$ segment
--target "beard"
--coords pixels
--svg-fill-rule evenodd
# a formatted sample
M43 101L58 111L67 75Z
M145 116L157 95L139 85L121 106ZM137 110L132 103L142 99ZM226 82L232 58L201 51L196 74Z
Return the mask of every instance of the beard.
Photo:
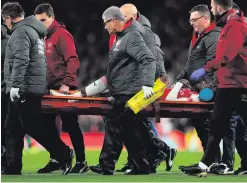
M214 14L216 20L217 22L220 18L221 17L219 13L215 7Z

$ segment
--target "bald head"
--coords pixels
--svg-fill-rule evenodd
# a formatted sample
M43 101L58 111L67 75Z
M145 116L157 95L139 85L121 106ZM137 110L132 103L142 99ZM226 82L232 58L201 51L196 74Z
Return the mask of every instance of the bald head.
M125 4L120 7L120 8L122 11L124 15L126 21L130 20L131 18L136 19L137 17L137 11L138 13L136 6L132 4L128 4L130 3L126 4Z

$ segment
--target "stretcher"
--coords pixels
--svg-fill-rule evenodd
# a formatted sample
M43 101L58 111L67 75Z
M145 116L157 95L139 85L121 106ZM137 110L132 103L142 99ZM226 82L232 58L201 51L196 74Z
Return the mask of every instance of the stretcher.
M61 96L57 96L45 95L42 100L42 112L47 113L53 113L66 112L75 113L79 115L100 115L105 116L111 108L111 102L105 97L79 97ZM207 116L211 115L213 108L213 103L199 102L170 101L157 100L153 103L145 108L143 111L148 117L155 117L157 123L160 118L188 118L202 116Z

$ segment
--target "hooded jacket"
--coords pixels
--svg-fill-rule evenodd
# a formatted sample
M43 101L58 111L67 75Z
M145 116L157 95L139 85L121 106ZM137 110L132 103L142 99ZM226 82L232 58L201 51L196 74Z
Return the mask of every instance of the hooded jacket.
M206 64L204 67L207 72L211 72L216 71L218 79L219 84L218 85L219 88L247 88L247 25L243 13L232 9L227 12L223 14L217 24L225 26L221 30L218 42L216 52L216 58Z
M1 89L2 97L5 96L6 89L6 85L4 79L4 62L5 58L6 46L8 41L10 37L11 36L7 35L7 31L6 27L2 25L1 28Z
M151 28L151 24L149 20L138 12L138 16L136 20L136 21L140 22L143 26L145 31L145 35L144 33L143 36L144 41L148 47L151 51L156 61L156 67L155 78L157 78L166 74L165 65L164 67L165 56L164 52L160 49L161 43L160 38L156 34L152 32ZM109 49L111 49L115 41L116 37L116 35L114 34L110 36L109 45Z
M7 88L5 93L9 93L12 87L21 89L19 91L20 95L36 96L40 96L44 95L46 88L46 71L47 65L45 55L45 45L43 39L45 37L47 30L45 26L33 16L30 16L15 24L11 30L11 36L6 47L6 51L4 67L4 75Z
M153 54L156 61L156 78L164 75L166 72L164 64L165 58L164 52L162 51L160 47L161 45L161 41L157 34L153 33L151 29L151 24L149 20L143 15L141 15L138 11L138 16L136 20L141 23L144 27L145 31L144 40L147 45Z
M141 24L134 20L131 20L125 24L125 28L123 31L116 34L116 39L109 53L109 60L107 72L106 76L110 93L112 96L121 95L134 95L142 89L142 86L148 86L152 87L154 83L155 71L156 65L155 60L152 53L146 45L143 39L143 35L145 34L145 30Z
M57 22L55 19L52 25L48 28L48 32L45 40L46 46L46 54L48 67L47 69L47 73L48 89L59 89L62 85L66 85L70 87L70 89L77 89L77 73L80 66L79 59L77 55L73 37L65 28L64 24Z

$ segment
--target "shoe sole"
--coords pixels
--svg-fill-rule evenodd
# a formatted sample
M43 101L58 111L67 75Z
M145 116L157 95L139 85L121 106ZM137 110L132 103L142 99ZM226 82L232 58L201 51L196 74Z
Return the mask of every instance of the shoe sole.
M247 174L247 170L242 172L241 172L238 174L236 175L243 175Z
M83 167L79 172L80 174L85 173L89 171L89 167L87 166Z
M184 173L191 176L195 176L201 178L205 178L207 176L207 172L203 172L195 174L192 174L186 173L186 170Z
M169 166L166 167L166 171L170 171L171 170L173 165L173 161L175 158L177 154L177 150L175 148L175 153L174 153L172 157L172 155L170 156L167 164ZM169 164L170 160L172 162L171 167ZM182 171L181 168L180 170Z

